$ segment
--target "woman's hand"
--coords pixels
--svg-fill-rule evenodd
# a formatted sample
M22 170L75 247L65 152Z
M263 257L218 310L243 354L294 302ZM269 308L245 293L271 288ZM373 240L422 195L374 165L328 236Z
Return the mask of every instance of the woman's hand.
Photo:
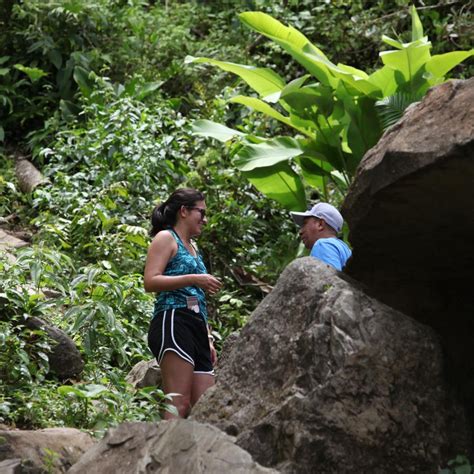
M210 293L210 294L214 294L218 292L222 285L221 281L209 274L194 274L195 281L195 285Z

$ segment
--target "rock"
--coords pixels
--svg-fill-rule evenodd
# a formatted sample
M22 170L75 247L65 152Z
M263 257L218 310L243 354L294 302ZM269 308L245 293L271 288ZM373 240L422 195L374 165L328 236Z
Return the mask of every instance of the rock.
M26 326L32 329L40 329L46 332L51 339L56 343L53 346L52 352L48 354L50 369L56 374L59 379L63 380L77 377L81 374L84 367L84 362L80 353L73 341L64 331L36 317L31 317L26 320Z
M109 431L101 442L92 448L69 470L67 474L102 474L106 473L123 474L134 474L154 472L184 474L219 474L227 472L234 474L269 473L277 471L264 468L255 463L247 452L235 445L232 438L214 427L187 420L162 421L158 424L150 423L125 423Z
M15 171L19 186L22 192L27 193L31 192L35 190L37 186L43 184L47 182L46 178L42 174L32 163L25 158L17 155L15 162Z
M64 473L94 444L93 437L76 429L68 428L50 428L36 431L8 430L0 430L0 473L25 474L38 474L46 472Z
M26 241L20 239L11 233L0 229L0 258L6 257L6 260L10 263L15 264L16 258L12 249L23 247L29 245Z
M192 418L210 423L237 437L237 444L252 454L257 462L290 473L355 473L436 472L439 465L468 446L469 432L462 407L451 397L444 380L443 361L438 339L432 330L366 295L350 278L314 258L301 258L289 265L282 274L274 289L255 310L220 370L216 385L207 391L192 411Z
M464 81L451 81L433 88L422 101L407 110L401 121L385 133L377 145L366 154L359 167L354 181L343 204L342 212L349 225L353 256L346 267L346 272L364 284L370 295L434 328L441 337L453 386L457 385L468 406L472 406L474 394L474 320L473 316L474 300L474 248L472 243L474 234L474 78ZM474 427L474 408L469 417Z
M162 381L161 376L161 371L156 359L148 361L141 361L136 364L130 371L126 377L126 381L130 384L136 388L142 388L150 386L161 386Z
M227 363L228 357L236 343L238 343L239 337L239 331L234 331L227 336L223 344L221 353L219 356L216 367L216 374L219 374L219 369Z
M0 474L25 474L25 471L34 473L34 466L32 470L27 467L23 464L21 459L10 459L0 462Z
M20 239L10 233L5 232L4 230L0 229L0 251L5 250L9 248L18 248L29 245L26 241Z

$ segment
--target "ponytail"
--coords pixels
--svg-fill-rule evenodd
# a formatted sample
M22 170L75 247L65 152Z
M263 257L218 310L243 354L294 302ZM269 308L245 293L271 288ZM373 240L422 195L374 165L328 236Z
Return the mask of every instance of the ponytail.
M150 236L153 237L159 232L166 229L171 228L176 224L178 211L180 210L182 206L188 207L192 207L199 201L203 201L205 198L203 193L197 190L188 188L181 188L174 191L166 201L155 207L152 213Z

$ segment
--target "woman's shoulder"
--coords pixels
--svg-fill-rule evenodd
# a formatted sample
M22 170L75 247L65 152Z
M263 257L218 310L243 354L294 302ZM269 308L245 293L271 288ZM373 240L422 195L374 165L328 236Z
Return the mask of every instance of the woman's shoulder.
M159 232L155 235L152 242L156 245L176 245L176 239L171 229L167 229Z

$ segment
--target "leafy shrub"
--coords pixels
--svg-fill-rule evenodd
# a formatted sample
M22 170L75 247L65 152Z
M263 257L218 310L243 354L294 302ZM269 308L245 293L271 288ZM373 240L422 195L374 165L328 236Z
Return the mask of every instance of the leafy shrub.
M319 190L326 200L330 200L330 190L336 188L343 194L350 183L358 164L367 150L376 144L383 130L398 120L406 107L423 96L430 87L444 81L446 73L462 61L472 56L473 51L456 51L434 56L430 54L431 44L423 33L423 29L417 13L413 6L411 42L405 43L383 35L383 42L396 49L379 53L384 66L369 75L355 67L332 63L323 52L295 28L285 26L270 16L260 12L244 12L239 17L245 24L272 40L286 51L306 70L307 74L286 83L282 77L268 68L258 68L207 58L187 58L188 62L208 63L241 77L260 97L236 95L229 102L241 104L280 122L295 131L295 138L284 136L268 139L256 136L252 131L244 133L206 120L196 122L194 132L226 142L237 139L235 164L260 191L290 209L300 210L306 207L305 183ZM306 84L312 77L319 82Z
M166 401L159 389L132 390L123 378L134 363L151 357L145 342L153 297L144 293L141 278L148 242L148 220L154 204L180 185L201 188L207 196L210 220L198 243L209 270L225 282L221 293L209 299L210 316L218 347L231 331L239 329L291 259L301 254L294 226L282 206L263 197L235 167L231 159L240 148L209 147L203 137L189 135L189 122L198 114L214 121L234 124L239 131L262 137L289 134L289 126L244 108L229 107L226 101L235 94L235 83L221 91L228 82L225 73L182 66L185 54L231 57L237 62L255 61L278 70L287 78L304 74L299 63L288 61L276 45L256 39L236 18L239 3L199 2L161 2L100 0L67 2L16 2L12 10L0 4L1 42L0 59L0 104L7 146L32 150L33 159L51 181L28 196L17 192L12 160L0 161L0 214L9 217L7 225L27 227L34 232L33 247L16 252L17 262L1 261L0 303L3 316L0 326L0 372L15 362L15 370L2 377L0 412L1 421L24 427L74 426L98 432L120 421L157 419ZM293 2L257 0L245 2L247 8L258 8L300 28L316 44L325 44L329 56L343 63L356 58L363 70L373 67L378 39L382 30L407 26L406 0L373 2L369 8L362 2ZM50 342L43 333L27 331L23 322L31 315L40 316L71 334L87 362L81 380L59 383L49 371L47 358ZM466 39L457 28L464 17L445 5L432 10L430 2L419 11L430 33L446 42L433 45L437 53L453 48L448 31L459 33L460 48ZM342 195L329 186L329 198L336 202ZM380 7L388 17L380 21Z
M451 460L447 463L448 467L440 470L438 474L470 474L474 472L473 467L467 457L463 455L459 455L455 457L457 458Z

